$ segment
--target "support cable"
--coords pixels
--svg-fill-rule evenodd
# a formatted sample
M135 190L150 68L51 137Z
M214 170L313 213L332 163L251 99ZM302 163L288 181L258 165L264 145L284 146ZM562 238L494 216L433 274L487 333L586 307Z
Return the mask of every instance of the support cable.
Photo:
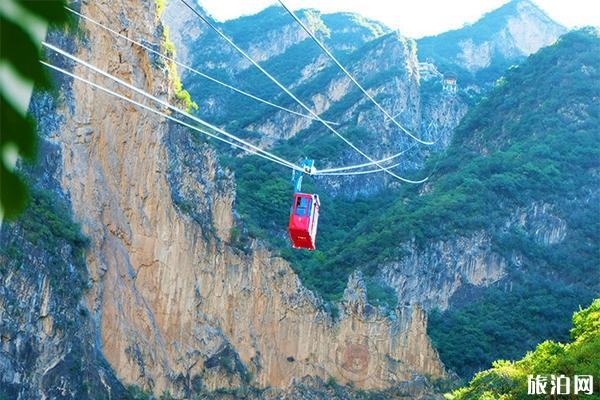
M426 141L419 138L405 128L378 103L363 87L323 44L315 35L282 0L277 0L281 5L313 40L327 55L353 82L368 99L389 119L406 134L415 140L422 144L431 145L436 142Z
M331 168L319 170L317 172L318 175L350 170L357 169L373 165L373 161L368 163L366 163L344 167ZM405 153L417 144L414 143L413 144L401 152L385 158L377 161L383 163L392 160ZM391 166L387 168L394 168ZM399 165L398 163L393 166ZM380 169L375 171L381 171Z
M301 171L302 169L298 166L250 143L234 135L191 114L132 85L73 55L55 46L44 41L42 45L98 73L116 82L121 85L142 95L156 102L209 128L256 151L265 154L270 157L277 160L291 168Z
M214 24L201 14L185 0L179 0L185 5L214 31L233 47L282 90L287 94L333 133L360 154L379 167L383 171L397 179L404 182L416 184L425 182L428 178L420 179L422 180L413 180L402 177L389 170L385 167L380 165L380 161L375 160L369 156L338 132L319 116L301 101L282 84L261 66L251 57L228 37L217 28Z
M253 150L199 128L158 110L148 106L102 86L87 79L65 70L61 68L41 60L40 63L48 67L89 85L106 93L146 110L168 119L193 130L228 144L242 150L274 162L291 169L290 165L281 162L275 159L268 157Z
M317 120L312 116L304 114L298 112L276 104L230 85L206 74L194 68L180 62L174 58L166 55L155 50L151 47L128 37L70 8L65 6L68 11L105 30L112 34L146 50L166 60L170 61L194 74L195 74L220 85L238 93L262 103L306 119ZM333 125L339 125L338 123L327 121L329 123Z

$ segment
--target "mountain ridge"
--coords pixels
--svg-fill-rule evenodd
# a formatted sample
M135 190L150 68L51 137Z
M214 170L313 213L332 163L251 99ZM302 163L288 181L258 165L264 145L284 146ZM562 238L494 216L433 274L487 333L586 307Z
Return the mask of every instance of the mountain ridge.
M474 82L473 75L478 76L485 82L493 82L510 64L521 61L527 56L540 48L550 44L560 35L566 32L565 28L553 20L540 8L529 0L512 0L501 7L486 14L472 24L434 36L425 37L418 40L420 58L431 59L440 65L443 70L459 73L461 78L470 83Z

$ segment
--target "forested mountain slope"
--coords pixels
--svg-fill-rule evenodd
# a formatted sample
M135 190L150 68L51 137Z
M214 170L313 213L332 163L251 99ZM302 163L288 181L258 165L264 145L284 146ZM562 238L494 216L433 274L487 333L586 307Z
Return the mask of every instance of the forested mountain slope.
M433 172L432 180L421 188L393 187L383 173L369 178L306 179L305 190L320 192L323 206L317 252L309 254L289 250L284 227L287 221L290 182L278 167L234 157L228 162L235 172L238 190L236 207L245 222L235 231L242 243L248 236L266 238L288 258L306 285L333 303L341 298L348 276L357 268L364 271L370 302L390 306L418 303L433 311L430 331L447 365L465 377L499 357L516 357L545 337L565 338L569 312L592 298L598 287L594 280L584 281L579 275L597 271L590 242L598 238L597 226L586 224L597 212L597 181L594 146L598 140L593 122L597 119L598 76L595 32L578 32L564 37L558 45L545 48L517 69L505 70L541 47L552 43L565 30L529 0L513 1L488 14L471 26L414 42L395 33L369 39L353 52L336 53L392 113L401 110L400 119L413 127L435 126L430 137L451 146L446 153L431 157L424 171L414 172L431 152L419 145L409 151L398 170L410 177L421 177ZM285 51L261 63L310 104L327 104L322 116L342 123L341 132L360 146L382 157L412 144L374 110L354 87L344 86L342 74L331 64L313 61L312 78L301 79L298 74L309 60L319 60L319 50L300 33ZM195 77L183 75L207 109L231 128L272 147L275 152L297 160L307 155L318 160L342 163L363 161L340 141L317 124L300 125L266 109L249 104L199 83ZM294 107L270 82L251 69L237 70L223 66L241 86ZM416 66L423 61L431 61L443 72L459 72L459 96L444 94L440 81L420 79ZM488 86L502 74L506 75L457 127L468 106L477 101L462 91L463 85ZM236 36L248 29L241 19L223 24L223 30ZM468 59L467 42L485 49L482 64ZM322 36L327 27L326 16L305 15ZM327 103L317 102L324 87L343 89L341 96L324 93ZM540 324L514 323L519 312ZM267 9L282 24L282 10ZM268 44L256 42L250 49L270 48ZM476 338L478 346L465 346ZM580 108L588 111L576 118ZM275 135L276 141L264 140Z
M350 201L322 193L323 208L318 252L308 253L288 250L283 230L287 219L289 182L268 165L253 166L240 160L236 165L239 196L236 203L252 235L266 238L289 259L305 284L333 302L340 298L348 275L357 268L364 271L374 303L402 304L421 303L433 312L430 332L447 365L465 377L499 357L517 357L544 338L564 339L568 330L568 314L580 304L587 304L598 292L598 239L600 134L598 128L600 89L600 41L595 30L590 29L566 34L555 44L530 57L522 66L511 69L484 101L468 113L458 128L448 151L428 162L433 179L422 187L405 186L373 198ZM317 178L306 190L319 192L320 183ZM258 211L255 204L265 204Z
M412 140L390 121L384 121L384 117L322 52L295 21L280 7L271 7L258 14L217 25L306 104L327 120L333 121L337 130L355 141L374 157L382 158L406 149L408 154L400 160L399 171L420 168L427 155L448 145L452 131L466 111L468 97L450 95L442 90L441 76L424 84L420 77L415 41L354 14L321 14L314 10L300 10L299 15L373 95L401 123L419 137L436 141L435 147L415 146ZM200 108L199 114L264 147L286 146L297 150L293 157L303 157L305 148L317 142L322 151L311 156L318 160L318 168L365 161L332 133L318 123L263 105L182 69L182 79ZM190 62L201 71L277 104L305 114L303 109L246 60L242 61L232 48L176 1L168 3L163 19L170 28L177 48L183 47L184 60L193 56ZM349 185L340 186L333 180L328 189L354 198L358 192L379 192L388 180L383 174L371 175L369 187L347 178ZM255 34L259 26L262 34Z
M496 358L514 358L543 338L566 340L569 310L575 310L579 304L586 304L598 293L600 273L598 243L600 239L599 212L600 108L600 40L596 29L588 29L567 34L555 45L541 50L520 67L510 70L498 88L468 116L458 130L449 156L449 164L441 168L457 171L456 180L448 182L468 196L460 207L458 226L474 229L482 224L491 228L494 249L507 260L508 277L472 302L467 300L472 294L456 295L456 307L432 319L430 332L448 366L464 373L472 371Z
M346 385L344 398L358 395L358 389L395 393L392 397L421 396L432 391L427 376L444 377L444 368L426 333L427 317L418 305L388 315L368 305L361 276L349 279L340 317L335 320L325 312L322 299L306 289L286 261L270 252L261 241L244 236L249 245L241 247L236 236L235 181L231 170L223 166L220 149L179 125L58 72L51 75L57 84L55 93L35 92L29 110L39 126L41 169L22 168L36 189L31 208L22 218L0 227L0 337L0 397L28 399L46 398L93 399L129 398L123 385L135 385L134 398L229 398L233 397L262 398L301 398L305 392L318 399L331 398L328 380ZM51 29L46 41L173 104L181 104L174 66L146 50L115 39L99 26L80 19L77 35ZM126 0L121 2L84 2L74 5L83 15L132 36L150 39L162 53L173 51L159 17L161 3ZM108 88L130 95L128 91L51 51L46 60Z

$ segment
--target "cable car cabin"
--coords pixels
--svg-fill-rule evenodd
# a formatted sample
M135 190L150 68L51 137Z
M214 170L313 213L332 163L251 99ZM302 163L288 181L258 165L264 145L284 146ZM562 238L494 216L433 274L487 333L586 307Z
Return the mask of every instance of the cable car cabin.
M320 204L318 195L314 194L294 193L294 199L291 211L288 228L291 241L294 248L302 248L311 250L315 250L315 244L317 231L318 217Z

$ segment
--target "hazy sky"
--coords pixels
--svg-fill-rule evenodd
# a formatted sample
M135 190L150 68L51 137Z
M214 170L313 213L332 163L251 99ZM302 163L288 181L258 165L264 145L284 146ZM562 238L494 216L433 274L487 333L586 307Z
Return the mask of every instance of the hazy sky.
M415 38L440 33L475 21L483 14L505 4L509 0L320 0L284 0L287 5L294 9L305 8L315 8L327 13L338 11L352 11L384 23L392 28L399 29L402 34ZM588 25L600 26L600 0L533 0L537 5L544 10L554 19L569 28ZM215 18L222 21L243 15L255 13L277 2L273 0L196 0Z

